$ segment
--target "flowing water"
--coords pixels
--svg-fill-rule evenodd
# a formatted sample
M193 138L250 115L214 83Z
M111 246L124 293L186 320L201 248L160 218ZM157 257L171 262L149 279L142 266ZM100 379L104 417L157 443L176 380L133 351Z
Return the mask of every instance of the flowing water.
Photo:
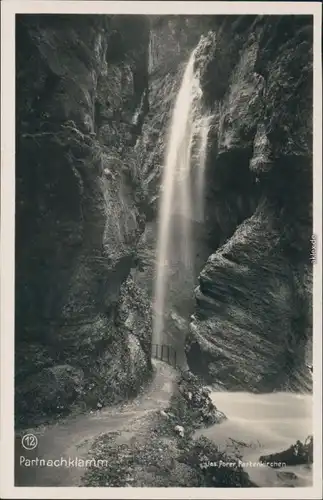
M181 262L188 276L193 273L192 268L192 237L191 230L192 220L200 220L203 212L204 177L209 119L201 114L202 107L201 103L202 93L199 83L198 73L194 70L195 56L195 51L193 51L186 66L173 110L168 136L161 188L158 224L157 253L156 279L154 286L154 323L153 328L154 336L153 343L163 344L163 336L165 305L167 286L168 263L171 258L171 240L176 230L181 234L180 244ZM173 227L174 214L180 215L181 227Z
M287 449L298 440L303 442L309 434L313 434L312 421L312 396L308 395L283 392L279 393L262 394L223 392L210 393L212 400L219 410L224 412L228 419L222 423L198 431L196 436L203 435L214 441L217 445L227 450L236 442L245 443L246 446L239 446L239 450L243 455L242 461L246 465L245 470L256 484L263 487L272 486L310 486L312 482L312 470L307 466L300 465L296 466L287 466L279 470L268 467L259 467L259 456L279 452ZM292 481L281 472L293 472L298 477Z

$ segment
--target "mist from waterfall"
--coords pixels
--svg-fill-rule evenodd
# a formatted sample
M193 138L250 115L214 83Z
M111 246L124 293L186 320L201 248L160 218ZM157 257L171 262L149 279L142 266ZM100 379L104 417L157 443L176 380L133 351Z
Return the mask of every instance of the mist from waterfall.
M188 274L192 272L192 236L191 232L192 220L203 220L204 177L209 121L209 117L202 116L202 91L200 87L198 74L194 69L196 48L188 60L174 106L168 133L165 160L162 177L158 223L157 255L156 276L154 286L154 321L153 325L154 343L162 345L167 284L168 263L171 259L171 250L170 246L172 235L174 214L180 215L180 226L179 231L181 236L180 249L181 263Z

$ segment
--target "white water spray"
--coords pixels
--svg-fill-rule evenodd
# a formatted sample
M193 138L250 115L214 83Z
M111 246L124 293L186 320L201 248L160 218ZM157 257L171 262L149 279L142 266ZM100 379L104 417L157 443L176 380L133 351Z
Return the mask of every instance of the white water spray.
M202 91L200 87L198 75L194 72L195 52L193 50L186 67L174 107L170 126L163 173L161 191L157 248L157 262L154 301L154 343L162 344L167 280L167 264L170 260L170 240L173 228L172 223L173 214L181 214L181 254L182 262L188 273L192 270L192 254L191 223L192 219L201 218L204 192L204 176L208 128L209 120L201 116L201 105ZM192 185L192 167L199 169L197 186ZM192 148L197 141L197 161L192 162Z
M212 440L222 450L232 449L233 441L246 444L239 449L242 455L242 462L254 464L256 466L247 466L245 470L257 485L262 487L285 486L277 475L277 470L270 467L258 467L260 456L280 452L287 449L298 440L304 442L307 437L313 434L313 427L312 396L308 394L299 394L284 392L278 392L263 394L258 394L243 392L234 393L225 391L219 392L214 391L209 394L215 406L229 418L223 423L214 425L206 429L198 430L194 437L204 436ZM298 484L294 482L294 486L312 486L312 471L310 467L300 465L283 467L284 472L292 472L298 476Z

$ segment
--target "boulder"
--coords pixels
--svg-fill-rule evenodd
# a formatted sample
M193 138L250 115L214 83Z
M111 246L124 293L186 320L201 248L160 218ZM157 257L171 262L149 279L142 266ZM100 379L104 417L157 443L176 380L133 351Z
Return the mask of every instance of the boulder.
M24 385L24 391L20 393L20 400L21 409L24 408L27 413L32 412L45 412L57 413L66 412L71 404L77 400L82 394L84 386L84 374L81 369L68 365L56 365L49 368L45 368L38 373L27 378Z
M177 425L174 427L174 431L181 437L184 437L185 431L183 426Z
M259 462L268 463L269 467L276 468L281 466L276 464L284 463L288 466L301 465L307 465L313 463L313 437L309 436L304 443L298 440L295 444L291 446L287 449L280 452L275 453L259 457Z

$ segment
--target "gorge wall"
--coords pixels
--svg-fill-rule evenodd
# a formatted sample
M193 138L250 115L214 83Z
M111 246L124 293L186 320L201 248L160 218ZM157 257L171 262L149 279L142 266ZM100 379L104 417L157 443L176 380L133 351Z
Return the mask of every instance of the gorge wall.
M60 413L82 398L90 407L125 397L137 391L150 374L151 311L149 301L142 290L137 289L130 276L137 241L144 228L143 193L140 166L133 147L140 130L142 118L147 109L149 27L145 17L109 16L26 15L17 17L17 134L16 157L16 415L22 421L44 413Z
M306 356L311 344L312 326L310 242L312 231L312 21L310 17L227 17L217 21L217 26L200 47L200 64L206 104L214 109L214 127L208 167L208 212L214 250L200 275L196 295L196 310L190 325L187 352L189 367L210 382L218 382L232 390L268 391L282 389L307 390L311 387L310 373L306 366Z
M23 15L17 17L17 41L16 248L16 410L18 422L34 421L36 414L61 412L80 400L91 406L123 399L136 392L151 374L152 283L154 278L158 197L170 114L188 58L198 44L196 68L200 73L204 104L213 117L209 135L206 174L206 221L193 224L195 283L186 283L176 253L178 242L173 240L174 257L171 263L167 330L177 349L186 349L188 367L210 383L218 383L227 388L263 391L277 389L310 390L311 382L305 359L312 335L310 241L312 230L312 21L311 17L219 16L184 17Z

